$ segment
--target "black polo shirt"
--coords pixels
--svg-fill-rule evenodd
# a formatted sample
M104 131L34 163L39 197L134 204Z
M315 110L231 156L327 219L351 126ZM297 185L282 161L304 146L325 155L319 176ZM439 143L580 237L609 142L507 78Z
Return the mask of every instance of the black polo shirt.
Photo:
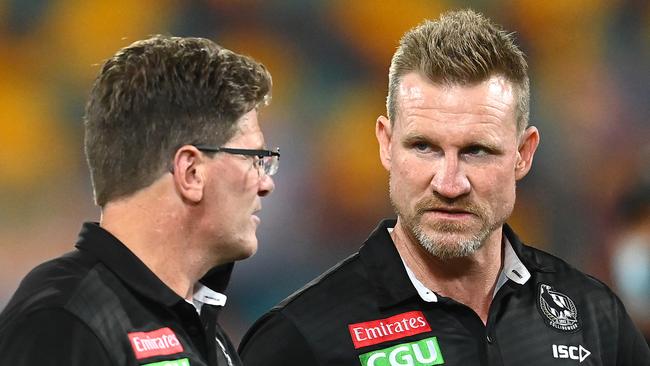
M394 220L382 222L358 252L340 263L279 304L257 321L244 337L238 350L246 366L315 365L491 365L533 366L538 365L650 365L650 352L643 338L635 328L618 298L601 282L578 271L559 259L536 249L523 245L508 227L504 225L504 235L526 271L514 269L513 275L518 281L505 277L491 304L486 327L474 311L452 299L435 294L427 302L416 290L392 241L387 229L396 225Z
M220 294L226 287L233 265L227 265L213 269L196 286L202 290L195 297L196 307L172 291L127 248L119 240L94 223L85 223L74 251L38 266L27 275L0 316L0 365L36 366L49 365L139 365L172 366L205 365L241 365L240 361L231 343L217 322L217 317L226 296Z

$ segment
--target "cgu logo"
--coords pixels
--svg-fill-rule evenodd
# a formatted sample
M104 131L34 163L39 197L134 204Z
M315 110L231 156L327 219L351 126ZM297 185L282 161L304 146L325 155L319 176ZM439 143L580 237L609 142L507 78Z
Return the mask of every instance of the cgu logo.
M414 342L400 344L392 347L366 353L359 356L362 366L423 366L444 364L444 360L437 341L437 337L433 337Z
M581 364L591 353L581 345L577 346L558 345L554 344L552 345L553 351L553 357L561 359L569 359L578 360Z

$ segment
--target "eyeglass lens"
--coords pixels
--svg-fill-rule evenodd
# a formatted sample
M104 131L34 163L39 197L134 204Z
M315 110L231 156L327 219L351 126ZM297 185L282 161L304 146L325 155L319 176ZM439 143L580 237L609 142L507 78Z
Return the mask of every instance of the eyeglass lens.
M257 162L257 166L260 173L266 175L272 176L277 172L279 160L277 156L266 156L260 158Z

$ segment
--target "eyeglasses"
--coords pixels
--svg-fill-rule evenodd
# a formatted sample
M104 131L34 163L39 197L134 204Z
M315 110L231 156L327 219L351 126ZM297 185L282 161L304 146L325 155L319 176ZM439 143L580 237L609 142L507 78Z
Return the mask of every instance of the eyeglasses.
M256 149L245 149L235 148L217 147L198 144L200 145L192 145L201 151L212 152L223 152L231 154L249 156L257 157L254 163L260 177L264 175L272 176L277 172L279 165L279 161L280 153L278 147L275 151Z

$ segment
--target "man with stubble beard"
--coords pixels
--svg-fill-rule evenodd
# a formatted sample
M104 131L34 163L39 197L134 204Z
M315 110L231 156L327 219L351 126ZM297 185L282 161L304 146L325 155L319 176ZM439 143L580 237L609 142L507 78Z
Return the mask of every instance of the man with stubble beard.
M580 364L585 365L650 365L648 346L633 325L619 299L601 282L580 272L558 258L523 244L506 223L514 208L516 183L528 174L540 139L538 130L529 124L529 84L526 59L508 32L476 12L467 10L447 13L434 21L425 21L404 35L390 65L387 105L388 115L377 118L375 130L380 149L380 160L390 174L390 198L398 220L383 220L358 251L279 304L257 321L244 338L238 350L246 365L528 365Z

